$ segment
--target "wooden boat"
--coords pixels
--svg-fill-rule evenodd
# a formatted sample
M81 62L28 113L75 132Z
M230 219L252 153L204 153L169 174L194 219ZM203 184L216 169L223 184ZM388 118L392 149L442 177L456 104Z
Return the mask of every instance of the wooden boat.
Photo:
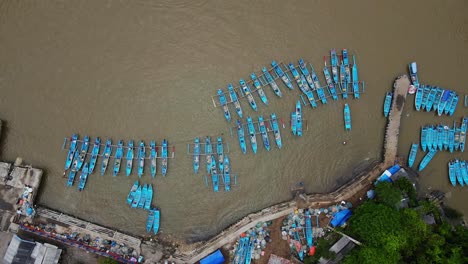
M75 156L74 164L74 169L78 172L81 168L83 164L87 154L89 146L89 142L90 138L87 136L85 136L84 140L83 140L80 152L78 156Z
M360 97L359 88L358 71L355 59L355 57L353 54L353 59L352 76L352 82L354 97L355 99L359 99Z
M206 164L207 174L210 174L211 172L212 157L213 149L211 142L211 139L208 135L205 139L205 150Z
M124 143L123 140L119 140L114 160L113 176L117 176L120 170L122 157L123 157L123 147Z
M466 139L466 135L468 124L468 118L464 117L462 120L461 128L460 141L460 151L464 152L465 145Z
M283 71L276 61L272 61L271 65L276 73L281 79L286 86L288 88L292 90L294 88L288 74Z
M289 62L288 67L293 77L301 91L305 94L308 90L309 92L309 88L305 79L305 77L303 81L301 78L301 76L297 70L291 62L290 64Z
M454 92L450 106L449 115L452 116L453 116L453 115L455 111L459 100L459 96L455 93Z
M146 228L147 232L150 233L151 233L152 227L153 229L154 220L155 216L154 218L154 210L149 210L147 219Z
M76 176L77 171L73 166L70 171L67 183L67 187L69 187L73 185L74 184L74 180Z
M258 127L261 134L263 143L266 150L268 151L270 150L270 146L267 131L266 126L264 120L262 116L259 116L258 119Z
M334 100L338 100L338 97L336 91L335 85L333 82L332 78L330 74L327 66L325 61L325 68L324 66L323 71L326 81L328 90L333 99Z
M439 105L437 111L438 116L440 116L444 113L445 107L446 109L447 104L450 104L449 98L451 97L451 92L448 90L444 90L441 97L440 98Z
M428 112L432 110L432 107L435 100L436 90L434 87L430 87L430 92L427 99L426 106L426 111Z
M437 113L440 104L441 102L442 96L444 91L441 88L437 87L434 89L436 90L434 104L433 102L433 107L432 107Z
M451 103L453 99L454 95L455 97L455 92L451 91L449 91L449 96L447 100L447 102L444 109L444 114L448 115L451 107Z
M448 150L449 148L449 128L448 126L444 126L443 144L443 148L444 150Z
M464 183L462 174L459 160L457 158L454 163L454 169L456 178L458 183L462 186L464 186Z
M254 155L257 151L257 147L256 132L255 127L253 123L252 119L249 115L247 118L247 126L249 137L251 143L251 147L254 153Z
M152 178L154 178L156 174L157 170L157 156L156 143L153 139L151 142L150 140L150 170Z
M296 110L295 108L296 118L296 126L297 136L302 136L303 128L303 120L302 115L301 104L299 100L298 100L296 104Z
M338 63L338 60L335 48L330 51L330 55L332 74L333 80L335 84L338 84L339 82Z
M411 147L409 156L408 161L408 166L411 167L412 167L416 158L417 152L418 152L419 144L417 144L413 143Z
M224 171L219 172L222 173L223 173L223 179L225 190L226 191L230 191L231 187L230 170L230 163L227 153L224 157Z
M312 108L316 108L317 106L317 104L314 97L313 92L309 90L305 94Z
M73 134L70 141L70 147L68 152L66 161L65 166L65 171L69 169L71 166L77 147L78 134Z
M142 186L139 186L136 191L134 195L133 200L131 206L131 208L137 208L141 197L142 190Z
M241 92L246 96L251 107L254 111L257 111L257 106L254 98L252 94L251 95L251 90L247 83L242 79L240 79Z
M89 171L88 169L89 174L92 174L96 165L99 153L100 148L101 140L98 136L95 140L91 154L91 157L89 165Z
M426 151L427 147L427 127L422 127L421 132L421 147L424 152Z
M346 88L346 92L348 92L348 87L350 82L351 84L351 72L349 62L348 53L347 49L343 49L342 52L343 63L345 71L345 80L344 85Z
M141 194L138 204L137 208L138 207L139 208L143 208L145 204L148 190L148 185L146 184L145 183L142 189Z
M255 74L256 73L251 73L250 76L252 80L253 84L255 88L255 90L259 95L262 101L265 105L268 105L268 101L265 93L263 89L262 88L260 81L257 78Z
M460 162L460 169L463 180L466 185L468 185L468 174L466 160L465 162L464 160Z
M307 84L311 90L315 90L314 82L312 77L311 76L306 64L302 58L301 57L298 61L299 68L303 76L304 76L307 83Z
M144 209L146 210L150 210L151 204L152 203L153 191L152 184L148 184L148 189L146 193L145 200Z
M346 131L350 131L352 126L351 123L351 115L349 105L346 103L344 107L344 119L345 129Z
M84 189L86 184L87 178L89 174L89 164L87 163L85 163L80 176L79 181L78 190L81 191Z
M274 113L272 113L271 116L271 125L275 138L276 145L281 149L282 145L282 143L280 131L279 126L277 120L276 114Z
M237 120L237 130L239 142L241 150L245 155L246 153L246 149L245 134L244 130L243 125L240 121L241 120Z
M409 65L410 78L413 85L417 88L419 87L419 82L417 74L417 63L415 62L411 62Z
M420 86L424 88L423 98L421 103L421 107L422 109L426 109L426 105L428 100L429 95L431 91L430 87L425 85L422 85Z
M343 62L341 62L340 67L340 82L339 84L341 92L343 99L347 99L348 98L347 83L345 75L345 66Z
M312 65L311 66L311 74L314 84L319 100L321 100L322 104L327 104L327 100L326 95L323 88L320 83L319 79Z
M146 149L143 141L140 141L139 144L138 152L137 156L138 164L138 176L141 178L143 174L144 170L144 163L146 155Z
M305 228L306 232L305 233L306 237L307 245L309 248L313 246L312 226L311 221L311 215L309 211L310 210L306 210L305 217Z
M197 136L194 140L193 160L193 165L194 173L197 174L199 169L200 157L200 142L198 137Z
M166 176L168 168L168 144L166 139L163 139L162 144L162 160L161 164L162 174L164 176Z
M293 135L297 135L297 122L296 113L295 111L291 113L291 128Z
M231 101L234 105L236 112L241 119L242 117L242 109L236 93L233 88L232 84L228 84L228 89Z
M417 90L415 97L415 109L418 111L420 111L423 98L424 90L422 87L418 87Z
M136 194L136 192L139 186L139 184L138 179L132 186L127 197L127 204L131 205L133 201Z
M433 149L437 149L437 131L433 126L429 126L431 127L428 127L428 134L427 141L428 147L430 150Z
M107 168L112 150L112 143L111 139L107 139L103 154L103 159L102 159L100 175L102 176L104 175Z
M443 143L444 129L443 125L438 125L437 128L437 147L439 150L443 150Z
M266 68L267 67L263 67L262 70L264 76L270 86L275 94L279 97L282 97L282 93L277 84L273 78L270 73Z
M154 216L153 231L155 235L158 233L160 224L160 210L156 209L152 209L154 210Z
M128 176L131 174L133 162L134 156L134 144L133 140L129 140L128 145L126 159L126 176Z
M392 92L387 92L385 97L384 106L384 116L387 118L390 112L392 102L393 94Z
M419 171L422 171L429 163L435 155L437 152L437 150L433 149L431 150L429 150L429 151L422 160L419 166Z
M455 145L455 127L453 127L449 129L448 141L449 145L449 150L452 154L453 153Z
M223 91L220 89L218 89L217 92L221 106L223 110L224 115L228 122L230 122L231 118L230 112L227 104L227 100L225 95Z
M456 123L454 122L455 131L454 142L454 149L457 150L459 149L460 143L460 139L461 129L458 127L456 127Z
M449 178L452 185L455 186L456 184L456 180L457 180L456 176L455 169L454 161L449 161L448 165L449 169Z
M222 139L222 137L217 137L217 149L216 153L218 157L218 164L220 172L221 174L224 170L224 149Z
M219 176L217 172L216 162L216 158L212 155L211 173L213 188L214 192L219 192Z

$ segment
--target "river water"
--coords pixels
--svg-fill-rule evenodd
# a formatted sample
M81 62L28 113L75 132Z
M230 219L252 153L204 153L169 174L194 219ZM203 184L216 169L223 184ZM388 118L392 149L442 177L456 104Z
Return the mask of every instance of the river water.
M128 190L137 177L90 175L85 191L80 193L74 188L66 188L62 174L66 151L61 149L63 138L75 133L96 137L129 140L162 141L165 137L175 149L175 159L169 161L169 173L164 179L159 172L154 180L146 173L140 182L152 183L155 190L153 205L162 208L161 232L192 241L209 237L251 212L291 198L290 187L303 180L308 192L327 192L353 177L352 172L381 157L385 122L382 112L385 91L391 89L394 77L407 71L407 62L418 61L421 82L467 92L468 75L467 54L468 26L466 1L399 1L387 2L363 1L352 4L346 1L285 1L165 1L0 1L0 118L6 121L2 143L2 159L12 161L19 155L28 163L45 170L45 177L39 203L85 219L140 235L145 234L146 212L128 208L125 202ZM284 147L266 152L262 147L257 154L241 154L237 139L230 137L229 127L220 110L212 106L211 97L217 90L259 71L273 60L295 62L301 56L321 71L324 55L332 48L346 48L356 56L361 80L366 81L366 93L358 100L348 99L351 108L353 131L344 132L342 112L344 103L342 99L314 110L306 107L303 113L309 127L302 138L292 137L286 128L282 130ZM230 192L215 193L205 186L204 174L193 175L190 155L186 155L186 145L196 137L221 135L230 146L232 172L238 175L238 185ZM447 161L456 157L468 159L468 154L438 154L420 176L423 188L440 189L452 193L448 203L468 215L468 189L450 187L447 178ZM461 102L453 118L413 111L413 97L409 95L400 135L399 155L407 155L411 142L418 141L420 125L458 120L466 111ZM279 100L268 88L269 107L263 106L258 98L259 112L255 113L243 102L244 112L255 117L276 112L286 123L299 95L298 88L291 92L281 85L284 96Z

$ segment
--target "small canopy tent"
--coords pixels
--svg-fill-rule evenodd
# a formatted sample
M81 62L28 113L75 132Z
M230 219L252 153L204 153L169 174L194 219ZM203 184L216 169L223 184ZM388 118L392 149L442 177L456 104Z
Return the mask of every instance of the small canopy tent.
M224 257L219 249L218 250L204 258L200 260L200 264L220 264L224 263Z
M352 214L352 212L348 209L346 209L336 213L330 223L333 227L341 226L349 219Z

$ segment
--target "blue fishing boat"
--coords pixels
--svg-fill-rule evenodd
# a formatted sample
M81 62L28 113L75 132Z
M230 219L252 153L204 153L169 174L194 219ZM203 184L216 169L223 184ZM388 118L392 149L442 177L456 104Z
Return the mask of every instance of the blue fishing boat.
M312 65L311 66L311 73L314 84L319 100L321 100L322 104L327 104L327 100L326 95L318 77Z
M264 76L270 86L275 94L279 97L282 97L282 93L277 84L270 73L265 66L264 68L263 66L262 71Z
M448 104L450 103L449 100L451 92L448 90L444 90L441 97L440 98L439 105L437 111L438 116L441 116L444 112L445 109L447 105Z
M419 166L419 171L422 171L429 163L435 155L437 152L437 150L435 149L431 149L425 156L422 160Z
M411 62L409 65L409 70L412 84L417 88L419 87L419 82L417 74L417 63L415 62Z
M225 190L226 191L230 191L231 187L230 170L230 163L227 153L224 157L224 171L219 173L223 173L223 179Z
M154 210L154 216L153 231L155 235L158 233L160 224L160 210L156 209L152 209Z
M343 63L345 71L345 80L344 85L346 88L347 93L348 91L348 87L350 82L351 84L351 72L349 62L348 53L347 49L343 49L342 52Z
M458 127L456 127L456 123L454 122L455 131L454 142L454 149L457 150L459 149L460 143L460 139L461 129Z
M384 106L384 116L387 118L390 112L392 102L393 94L392 92L387 92L385 97Z
M136 194L137 190L139 186L139 184L138 179L132 186L127 197L127 204L131 205L133 201Z
M448 126L444 126L443 139L443 148L444 150L448 150L449 148L449 128Z
M162 144L162 163L161 161L162 175L165 176L166 176L168 168L168 143L166 139L163 139Z
M81 191L84 189L86 184L87 178L89 174L89 164L87 163L85 163L80 176L79 181L78 190Z
M252 149L255 154L257 151L257 147L256 132L252 119L249 115L247 118L247 126L249 137L251 144Z
M239 142L241 150L245 155L246 153L246 149L245 134L244 130L243 125L240 121L241 120L237 120L237 130Z
M460 162L460 169L463 180L466 185L468 185L468 174L466 160L465 162L464 160Z
M313 92L309 90L305 94L312 108L316 108L317 106L317 104L314 97Z
M113 176L115 177L119 173L121 165L121 161L123 156L123 147L124 143L123 140L119 140L115 155L114 161Z
M346 103L344 107L344 119L345 129L346 131L350 131L352 127L351 122L351 115L349 105Z
M152 184L148 184L148 189L146 193L144 208L146 210L150 210L151 204L152 203L153 191Z
M74 181L77 171L73 166L70 171L67 183L67 187L69 187L73 185L74 183Z
M126 176L128 176L131 174L133 162L134 156L134 144L133 140L129 140L128 145L126 159Z
M263 89L262 88L260 81L257 78L255 74L256 73L251 73L250 76L252 80L253 84L255 88L255 90L259 95L262 101L265 105L268 105L268 101L265 93Z
M216 161L215 157L212 155L211 161L212 159L211 169L211 173L213 188L214 192L219 192L219 176L217 172Z
M220 172L221 175L224 170L224 149L222 139L222 137L217 137L217 153L216 153L218 157L218 164Z
M84 140L83 140L80 152L78 156L76 157L75 155L74 166L73 166L76 171L79 171L81 168L83 164L86 157L88 151L89 143L90 138L87 136L85 136Z
M439 150L443 150L443 141L444 133L444 129L443 125L438 125L437 128L437 147Z
M257 111L257 106L254 98L252 94L251 95L251 90L247 83L242 79L240 79L241 91L247 98L249 103L251 107L254 111Z
M437 87L436 86L435 100L433 104L433 108L437 113L440 104L441 102L442 96L444 91L441 88Z
M236 112L241 119L242 117L242 109L236 93L233 88L232 84L228 84L228 89L231 101L234 105Z
M156 174L157 170L157 156L156 143L153 139L151 142L150 140L150 170L152 178L154 178Z
M270 146L267 131L266 126L264 120L262 116L259 116L258 119L258 124L259 130L261 134L264 146L267 151L271 150L270 149Z
M302 81L301 76L295 67L291 62L290 64L289 62L288 67L292 75L298 86L303 93L306 93L309 89L309 88L305 79L303 80Z
M231 118L230 112L228 106L226 97L224 93L221 89L218 89L217 92L221 106L223 110L224 115L228 122L230 122Z
M353 59L352 76L352 81L354 97L355 99L359 99L360 98L359 87L358 72L357 65L355 60L355 56L353 54Z
M88 173L91 174L93 173L98 157L100 148L101 140L98 136L95 140L91 154L91 158L90 160Z
M311 221L311 215L309 211L310 210L306 210L305 217L305 225L306 233L305 231L306 237L307 245L309 248L313 246L312 226Z
M430 90L430 92L427 99L426 106L426 111L428 112L432 110L432 107L435 100L436 93L436 89L433 87L431 87Z
M298 100L296 104L295 115L296 113L296 128L297 136L302 136L303 128L303 122L302 113L301 104L299 100Z
M429 95L431 91L430 87L425 85L422 85L421 83L420 87L422 87L424 89L423 96L421 104L421 107L423 110L426 109L426 105L428 100Z
M70 140L70 147L68 152L66 161L65 166L65 171L69 169L71 166L75 154L77 147L78 134L73 134Z
M291 113L291 127L293 135L297 135L297 122L296 113L295 111Z
M271 65L276 73L281 79L286 86L288 88L292 90L294 88L288 74L283 71L276 61L272 61Z
M326 81L328 90L333 99L334 100L338 100L338 97L336 91L335 85L333 82L332 78L330 74L327 66L325 61L325 68L324 66L323 71Z
M197 136L194 140L193 160L193 165L194 173L197 174L199 169L200 157L200 141L198 137Z
M454 163L454 169L456 178L458 183L462 186L464 186L464 183L462 174L459 160L457 158Z
M468 124L468 118L464 117L462 120L461 128L460 141L460 151L464 152L465 145L466 139L466 135Z
M455 127L453 127L449 129L449 135L448 139L449 143L449 150L452 154L453 153L455 146Z
M146 229L148 233L151 233L152 227L153 229L154 219L154 210L149 210L147 219L146 228Z
M332 74L333 80L335 84L338 84L339 82L338 64L338 60L335 48L330 51L330 55Z
M448 115L451 107L451 103L455 95L455 92L451 91L449 91L449 96L447 100L447 102L444 109L444 112L447 116Z
M105 149L104 147L103 159L101 164L101 168L100 175L103 176L107 168L109 160L112 150L112 143L111 139L108 139L106 142Z
M141 194L138 204L137 208L138 207L139 208L143 208L145 204L148 190L148 185L146 184L145 183L142 189Z
M280 131L279 126L277 120L276 114L274 113L272 113L271 116L271 125L275 138L276 145L281 149L282 145L282 143Z
M131 208L137 208L141 197L142 190L142 186L139 186L135 192L131 206Z
M459 100L459 96L455 93L454 92L450 106L449 115L452 116L453 116L453 115L455 111Z
M435 149L433 147L433 128L434 127L430 126L428 127L427 128L427 146L429 150Z
M347 85L345 71L345 66L343 62L341 62L340 67L340 82L339 84L341 92L343 99L347 99L348 97Z
M420 111L423 98L424 90L422 87L418 87L416 92L415 99L415 109L418 111Z
M415 161L419 146L420 145L416 144L413 143L411 147L409 156L408 161L408 166L411 167L413 166L414 162Z
M140 141L138 151L137 157L138 161L138 176L141 178L143 174L144 170L144 163L146 155L146 149L143 141Z
M299 66L299 68L302 74L305 78L306 81L308 85L311 90L315 90L313 78L311 76L306 64L302 58L300 58L298 62Z
M211 173L212 155L213 151L213 147L211 143L211 139L208 135L205 139L205 150L206 164L207 174L209 174Z
M449 169L449 178L452 185L455 186L456 184L456 180L457 180L456 176L455 169L454 161L449 161L448 165Z
M424 152L426 151L427 147L427 127L422 127L421 132L421 147Z

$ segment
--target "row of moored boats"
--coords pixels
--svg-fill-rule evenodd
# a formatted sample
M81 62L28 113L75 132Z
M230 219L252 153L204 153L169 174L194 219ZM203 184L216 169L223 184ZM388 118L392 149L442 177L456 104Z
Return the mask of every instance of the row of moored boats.
M457 182L460 186L468 185L468 163L464 160L460 160L457 159L449 161L448 165L449 173L449 179L452 185L456 186Z
M149 213L147 220L147 232L150 233L152 229L155 235L159 229L160 215L160 211L156 208L152 208L151 203L152 205L153 191L152 184L139 185L138 179L133 185L127 197L127 203L133 208L140 208L148 211Z
M259 116L257 120L254 121L249 115L246 120L247 120L246 125L239 120L237 120L237 131L240 147L243 153L246 154L247 150L246 139L245 140L246 135L244 130L244 126L248 127L247 128L247 135L249 139L252 150L255 153L257 153L257 134L261 134L262 141L265 149L268 151L270 150L270 141L268 136L268 132L272 131L274 136L277 147L280 148L282 147L282 141L280 132L280 128L278 123L278 119L275 113L270 114L270 119L264 119L263 116Z

